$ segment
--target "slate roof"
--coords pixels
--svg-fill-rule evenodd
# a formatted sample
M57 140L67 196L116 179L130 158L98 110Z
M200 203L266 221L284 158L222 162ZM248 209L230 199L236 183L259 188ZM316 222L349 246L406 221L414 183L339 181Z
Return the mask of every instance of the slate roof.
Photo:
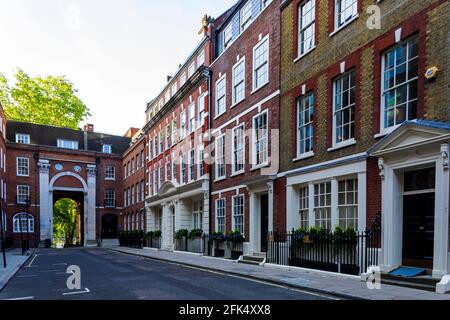
M112 153L121 155L128 149L131 139L126 137L100 133L94 132L85 132L79 128L78 130L45 125L40 125L31 123L9 120L11 121L7 121L6 130L6 137L8 142L15 142L16 133L26 134L30 135L30 144L44 146L57 147L57 140L60 139L69 140L78 142L79 150L102 152L102 144L108 144L112 145ZM87 139L85 140L85 133Z

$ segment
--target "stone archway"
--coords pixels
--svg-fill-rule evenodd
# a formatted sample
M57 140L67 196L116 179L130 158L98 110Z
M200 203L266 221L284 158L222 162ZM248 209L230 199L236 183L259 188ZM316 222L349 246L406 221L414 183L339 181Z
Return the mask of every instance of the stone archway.
M41 241L52 240L53 222L53 214L54 192L69 192L82 193L83 197L83 246L96 245L96 165L86 165L87 177L87 181L79 175L73 172L67 171L58 173L50 179L50 169L51 165L49 160L40 159L38 164L39 170L40 210L40 219ZM65 182L57 183L68 177L73 178L81 184L80 186L75 188L69 185L65 186Z

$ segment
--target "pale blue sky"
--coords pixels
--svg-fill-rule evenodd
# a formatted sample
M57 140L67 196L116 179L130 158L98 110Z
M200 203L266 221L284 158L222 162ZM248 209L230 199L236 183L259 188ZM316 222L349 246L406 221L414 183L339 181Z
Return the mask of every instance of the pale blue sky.
M150 101L162 88L168 75L173 74L200 40L197 34L201 26L201 18L206 12L215 18L237 1L235 0L212 0L206 1L192 0L48 0L0 0L0 71L11 79L14 69L20 67L31 75L64 75L73 82L79 91L79 95L91 110L92 116L89 122L94 123L96 131L122 135L131 126L140 127L144 125L146 102Z

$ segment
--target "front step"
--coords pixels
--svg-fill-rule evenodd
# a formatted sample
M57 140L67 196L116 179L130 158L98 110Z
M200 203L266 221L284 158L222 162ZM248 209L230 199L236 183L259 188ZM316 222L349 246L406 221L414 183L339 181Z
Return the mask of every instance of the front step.
M117 239L103 239L102 242L101 246L104 247L108 248L115 247L119 247L120 245L119 240Z
M416 277L410 278L394 276L389 274L383 274L381 279L383 284L393 285L410 288L428 291L435 292L437 284L440 281L432 278L428 276L420 277Z
M239 258L238 263L253 265L257 265L258 266L264 263L266 259L265 257L257 255L259 256L252 255L254 256L243 256L240 260Z

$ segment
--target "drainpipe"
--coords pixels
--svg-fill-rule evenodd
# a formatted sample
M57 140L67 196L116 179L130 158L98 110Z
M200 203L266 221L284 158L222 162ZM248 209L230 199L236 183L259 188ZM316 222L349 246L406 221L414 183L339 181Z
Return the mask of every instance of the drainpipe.
M212 73L211 69L208 68L207 80L208 82L208 108L209 106L208 115L208 158L211 159L211 152L210 154L211 148L211 134L212 118L211 113L212 109L211 96L212 92L211 91L212 87L211 83L212 77ZM209 173L209 235L211 235L213 231L212 226L212 200L211 202L212 196L212 178L212 174L211 165L208 165Z

